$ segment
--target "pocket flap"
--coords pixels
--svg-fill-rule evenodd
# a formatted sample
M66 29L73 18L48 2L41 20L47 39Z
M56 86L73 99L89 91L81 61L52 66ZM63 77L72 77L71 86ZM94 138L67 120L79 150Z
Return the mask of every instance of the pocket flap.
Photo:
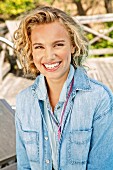
M72 130L74 131L70 132L70 141L73 142L77 143L78 144L82 144L86 143L90 140L91 136L92 129L87 129L89 130L80 130L76 131L78 130Z

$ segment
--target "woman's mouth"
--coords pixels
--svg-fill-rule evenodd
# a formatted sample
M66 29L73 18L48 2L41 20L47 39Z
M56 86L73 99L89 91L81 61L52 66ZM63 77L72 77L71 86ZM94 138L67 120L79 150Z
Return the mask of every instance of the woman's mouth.
M52 71L52 70L56 70L59 66L61 62L57 62L55 63L51 63L43 64L46 69Z

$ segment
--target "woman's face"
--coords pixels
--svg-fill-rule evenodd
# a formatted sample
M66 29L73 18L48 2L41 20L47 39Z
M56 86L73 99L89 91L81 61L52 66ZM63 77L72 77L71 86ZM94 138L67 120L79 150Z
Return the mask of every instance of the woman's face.
M71 44L69 35L67 31L63 25L60 22L56 21L55 22L46 24L41 24L36 26L32 29L31 36L32 48L32 52L34 63L38 70L46 77L47 81L56 80L63 80L65 81L67 77L69 71L71 59L71 53L75 52L74 51L74 47Z

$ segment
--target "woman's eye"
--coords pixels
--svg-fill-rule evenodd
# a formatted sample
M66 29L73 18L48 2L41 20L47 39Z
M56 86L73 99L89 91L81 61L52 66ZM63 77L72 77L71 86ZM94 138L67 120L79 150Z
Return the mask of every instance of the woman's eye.
M59 43L55 45L56 47L59 46L57 47L64 46L64 44L63 43Z
M41 46L35 46L34 49L43 49L45 47Z

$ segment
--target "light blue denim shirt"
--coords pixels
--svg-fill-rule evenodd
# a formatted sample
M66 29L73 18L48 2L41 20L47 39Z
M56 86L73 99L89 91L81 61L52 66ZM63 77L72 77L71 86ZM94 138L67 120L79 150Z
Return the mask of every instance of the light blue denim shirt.
M58 128L54 122L51 116L52 113L54 118L59 124L61 116L61 115L63 108L63 106L66 100L68 91L69 91L69 86L71 82L74 75L74 68L71 64L70 69L67 79L64 84L60 95L59 101L56 106L54 110L54 114L52 111L52 108L51 108L48 96L47 91L45 80L43 75L40 76L39 86L38 95L38 99L43 101L44 107L44 118L47 125L48 134L50 142L50 143L52 154L53 165L54 169L57 169L57 153L58 139L57 141L58 135Z
M56 137L57 143L57 152L56 157L57 165L56 170L113 170L113 94L107 87L100 83L96 81L89 78L83 68L79 67L75 70L74 77L74 83L72 92L67 105L61 129L61 138L59 142ZM44 108L43 101L39 99L39 95L41 97L41 93L39 94L39 83L42 76L38 76L35 81L33 85L24 90L18 94L17 99L16 112L15 116L16 132L16 139L17 161L18 170L52 170L52 153L47 124L45 120L44 112ZM43 87L42 92L43 94Z

